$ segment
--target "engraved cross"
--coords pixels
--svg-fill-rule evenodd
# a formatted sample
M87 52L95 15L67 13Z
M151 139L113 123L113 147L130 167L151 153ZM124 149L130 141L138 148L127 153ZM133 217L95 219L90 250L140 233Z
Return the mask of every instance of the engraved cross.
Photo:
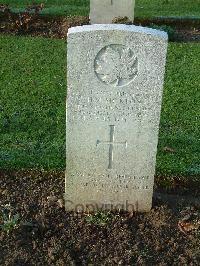
M112 169L113 167L113 163L114 149L114 145L124 145L126 149L127 147L127 141L123 142L115 142L114 139L115 126L114 125L110 125L110 141L103 141L97 140L96 146L97 144L97 146L101 144L105 144L109 145L109 162L108 169Z

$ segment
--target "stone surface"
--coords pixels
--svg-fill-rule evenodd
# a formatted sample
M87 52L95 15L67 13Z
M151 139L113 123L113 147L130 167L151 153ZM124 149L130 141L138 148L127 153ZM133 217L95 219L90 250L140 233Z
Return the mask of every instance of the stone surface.
M112 23L113 19L117 17L128 17L129 20L133 21L134 19L134 10L135 0L91 0L90 3L90 18L91 24L97 24Z
M134 26L109 24L111 25L96 25L70 28L68 35L68 88L67 111L67 146L66 191L65 196L66 210L73 210L86 211L86 207L91 210L106 209L120 209L142 211L149 211L151 207L154 179L162 94L167 46L167 34L156 30Z

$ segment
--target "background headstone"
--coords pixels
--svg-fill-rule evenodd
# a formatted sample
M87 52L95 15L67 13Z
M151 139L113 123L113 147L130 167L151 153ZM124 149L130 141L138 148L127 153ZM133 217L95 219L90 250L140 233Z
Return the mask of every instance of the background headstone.
M111 24L109 25L96 25L71 28L68 34L68 80L67 119L67 149L66 190L65 198L66 202L66 210L86 210L87 206L90 210L107 209L119 209L145 211L149 211L152 204L152 198L158 137L160 115L167 46L167 33L147 28L132 26Z
M126 17L131 21L135 20L134 19L134 10L135 0L91 0L90 3L90 20L91 24L97 24L112 23L113 19L117 17Z

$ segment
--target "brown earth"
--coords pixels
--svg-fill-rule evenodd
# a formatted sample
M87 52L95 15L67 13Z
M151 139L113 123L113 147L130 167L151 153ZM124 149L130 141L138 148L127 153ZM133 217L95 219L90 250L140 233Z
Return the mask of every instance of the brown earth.
M156 191L152 210L146 214L111 213L94 215L84 214L78 216L74 213L65 213L62 196L64 192L64 172L17 171L16 172L0 171L0 198L1 212L11 218L18 214L19 218L13 227L9 231L2 227L0 233L0 265L123 265L199 265L200 257L200 209L199 186L195 194L183 195L166 193ZM7 219L1 215L0 224L2 225Z
M24 18L22 17L19 22L19 17L17 14L13 14L11 18L7 15L0 15L0 33L5 34L22 35L41 36L45 37L52 38L66 39L68 29L73 26L85 25L89 24L89 18L80 16L68 17L37 16L26 15ZM156 25L164 25L172 27L175 31L175 35L171 41L186 42L200 42L200 20L194 19L163 19L159 18L151 19L138 19L136 18L134 22L135 25L147 26ZM123 17L121 21L120 18L116 20L119 23L130 23L123 19Z

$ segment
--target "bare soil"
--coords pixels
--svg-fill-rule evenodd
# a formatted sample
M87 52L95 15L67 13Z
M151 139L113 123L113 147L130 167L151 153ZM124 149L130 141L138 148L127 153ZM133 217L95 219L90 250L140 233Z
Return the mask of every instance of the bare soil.
M123 265L199 265L200 259L200 206L199 189L198 187L195 194L178 194L177 190L175 194L164 193L156 189L155 193L153 207L151 211L145 214L135 213L109 213L109 219L103 223L86 219L93 216L86 214L79 215L65 212L62 196L64 192L64 172L47 172L28 170L30 171L0 171L0 197L1 213L10 210L10 218L16 214L20 215L17 223L9 232L2 228L0 232L0 265ZM0 225L5 222L1 214Z

